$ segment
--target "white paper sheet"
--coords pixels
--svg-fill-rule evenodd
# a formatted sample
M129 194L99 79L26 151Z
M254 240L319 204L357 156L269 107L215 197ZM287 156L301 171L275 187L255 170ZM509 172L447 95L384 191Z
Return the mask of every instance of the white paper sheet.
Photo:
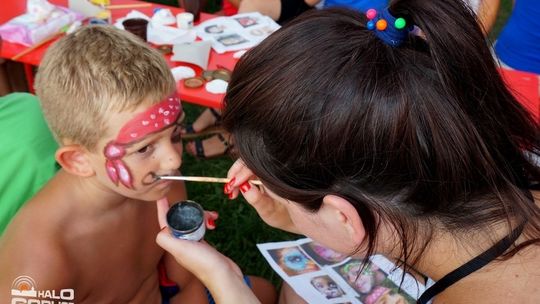
M179 44L173 45L173 56L171 57L171 61L177 61L191 63L199 66L206 71L208 65L208 61L210 53L211 43L206 41L197 41L192 43Z
M227 17L219 17L211 19L200 24L196 27L197 35L203 40L212 42L212 48L218 53L222 53L230 51L234 51L251 48L259 43L280 27L277 23L267 16L263 16L258 12L251 13L239 14Z

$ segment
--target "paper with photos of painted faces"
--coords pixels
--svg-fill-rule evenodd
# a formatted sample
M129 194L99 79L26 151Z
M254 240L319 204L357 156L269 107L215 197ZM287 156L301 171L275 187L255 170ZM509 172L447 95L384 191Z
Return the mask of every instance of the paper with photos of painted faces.
M227 17L220 17L211 19L200 24L196 27L197 34L202 40L212 42L212 48L218 53L222 53L230 51L236 51L251 48L259 43L275 31L281 27L268 16L264 16L257 12L249 13L239 14Z
M400 287L403 271L395 266L396 265L382 255L371 256L368 263L364 268L360 258L351 258L344 254L336 252L307 238L294 241L258 244L257 246L271 267L308 303L334 304L339 303L364 304L387 303L414 304L416 300L425 290L425 286L409 274L405 274L403 283Z

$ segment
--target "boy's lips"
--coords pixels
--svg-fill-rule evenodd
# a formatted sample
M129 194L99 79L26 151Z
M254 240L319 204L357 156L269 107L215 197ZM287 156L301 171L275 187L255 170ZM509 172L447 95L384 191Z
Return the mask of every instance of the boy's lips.
M172 183L172 181L170 180L158 180L158 181L154 183L154 187L159 188L164 188L169 187Z
M166 180L161 180L160 181L159 176L171 175L175 173L163 174L157 174L153 172L151 172L145 176L142 181L142 184L146 186L153 186L165 181Z
M153 180L152 181L149 185L158 186L156 187L161 187L165 188L165 187L170 185L173 182L170 180L163 180L158 177L161 176L168 176L178 174L178 171L174 171L176 172L169 172L165 174L157 174L153 172L150 173L151 176Z

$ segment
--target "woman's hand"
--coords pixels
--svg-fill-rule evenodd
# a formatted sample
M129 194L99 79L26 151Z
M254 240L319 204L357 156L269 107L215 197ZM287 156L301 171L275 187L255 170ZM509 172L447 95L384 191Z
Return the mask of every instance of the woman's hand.
M260 188L249 183L249 180L256 178L251 170L247 168L242 160L238 159L229 169L228 176L231 180L224 188L224 192L229 195L230 200L236 198L240 191L248 203L255 208L260 217L269 225L276 228L295 233L299 233L291 219L288 211L284 204L289 204L285 199L277 197L271 197L268 191L262 186Z
M169 204L166 198L157 201L158 219L161 229L156 239L157 244L172 255L176 261L199 279L209 290L217 303L259 303L255 296L244 282L242 273L240 269L232 260L218 252L218 251L203 240L198 242L174 238L166 222L166 214L169 208ZM215 229L214 219L217 219L217 213L205 211L205 221L207 229Z
M215 271L222 268L242 278L241 269L231 260L220 253L204 241L197 242L174 238L171 233L166 221L166 214L169 208L169 204L166 197L157 201L158 218L159 224L162 229L156 238L157 244L173 255L179 264L187 269L200 279L204 283L210 279L205 278ZM218 217L218 213L210 211L205 211L205 220L206 228L212 230L216 228L214 222Z

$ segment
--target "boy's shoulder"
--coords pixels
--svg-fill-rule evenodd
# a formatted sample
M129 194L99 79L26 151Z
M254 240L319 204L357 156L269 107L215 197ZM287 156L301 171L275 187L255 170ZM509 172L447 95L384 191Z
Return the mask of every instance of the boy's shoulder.
M62 198L55 193L60 193L54 189L55 179L57 179L57 174L32 198L24 204L11 221L0 240L0 257L2 257L7 254L12 255L7 258L12 266L17 261L24 261L25 264L31 264L34 266L40 262L44 262L49 269L66 260L66 241L66 237L69 233L65 229L66 225L69 221L69 210L66 203L61 202L67 198ZM0 263L3 263L6 259L0 258ZM27 265L16 265L23 268ZM33 258L28 259L29 255Z

